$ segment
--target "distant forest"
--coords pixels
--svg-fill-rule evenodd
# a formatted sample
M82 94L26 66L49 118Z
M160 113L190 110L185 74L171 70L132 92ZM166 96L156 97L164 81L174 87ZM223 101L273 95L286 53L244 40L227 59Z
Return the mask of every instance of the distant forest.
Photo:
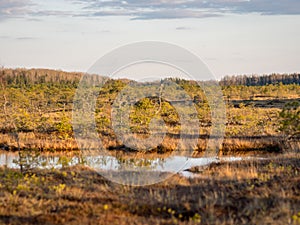
M249 75L235 76L227 76L221 79L220 84L222 86L233 86L231 85L237 86L241 85L246 86L261 86L268 85L273 84L271 85L279 84L281 83L285 85L292 84L300 84L300 74L295 73L293 74L277 74L265 75L261 76L255 75L247 76Z
M33 86L31 85L42 84L57 85L59 86L64 85L76 87L79 82L81 77L84 73L66 72L57 70L39 69L6 69L4 68L0 70L0 84L5 86L14 87Z
M40 69L10 69L2 68L0 71L0 84L3 85L18 87L35 85L36 84L40 84L59 85L57 86L65 85L73 87L76 87L84 73L74 72L66 72L58 70ZM220 80L220 86L260 86L282 84L286 85L291 84L300 84L300 73L295 73L293 74L281 74L261 75L263 76L255 75L246 75L230 76L226 76ZM181 79L172 78L170 79L178 82L183 80ZM94 75L93 77L97 79L102 78Z

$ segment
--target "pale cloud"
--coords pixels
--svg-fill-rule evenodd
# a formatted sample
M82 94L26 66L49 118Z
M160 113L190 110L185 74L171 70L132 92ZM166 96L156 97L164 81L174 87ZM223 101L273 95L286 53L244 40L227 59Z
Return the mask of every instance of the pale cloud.
M280 14L285 15L296 14L300 14L300 0L218 0L202 1L196 0L129 0L125 1L121 0L89 0L83 1L77 0L72 2L80 3L81 1L84 10L94 11L93 16L129 16L133 19L138 20L161 19L188 18L203 18L215 16L219 16L226 13L233 13L240 14L249 13L272 14Z
M0 20L4 20L10 18L18 17L26 15L28 12L29 14L29 9L28 7L33 4L32 3L30 0L0 0Z
M28 16L32 17L55 16L70 16L93 17L118 16L126 16L133 20L171 19L194 18L200 18L215 17L223 15L227 13L243 14L248 13L257 13L267 15L296 15L300 14L300 0L206 0L119 0L63 0L55 2L55 8L47 9L39 9L40 5L54 4L52 2L33 0L0 0L0 20L16 17Z
M192 28L184 26L179 26L181 27L176 27L176 30L190 30Z
M17 37L9 35L2 35L1 34L0 39L5 40L10 40L25 41L36 40L40 38L29 36L19 36Z
M179 10L173 10L169 9L167 10L163 10L150 12L146 12L140 13L136 15L131 19L136 20L142 20L161 19L173 19L192 18L201 18L214 17L221 16L221 15L216 13L212 13L194 10L183 10L185 11Z

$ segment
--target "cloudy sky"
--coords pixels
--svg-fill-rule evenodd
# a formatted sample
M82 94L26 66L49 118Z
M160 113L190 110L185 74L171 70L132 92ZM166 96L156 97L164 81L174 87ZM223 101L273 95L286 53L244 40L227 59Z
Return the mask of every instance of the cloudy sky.
M218 78L230 74L260 74L276 72L300 72L300 0L294 0L170 0L8 0L0 0L0 65L6 67L23 67L30 68L34 67L60 69L70 71L87 71L91 65L106 53L115 48L133 42L148 40L163 41L179 45L198 55Z

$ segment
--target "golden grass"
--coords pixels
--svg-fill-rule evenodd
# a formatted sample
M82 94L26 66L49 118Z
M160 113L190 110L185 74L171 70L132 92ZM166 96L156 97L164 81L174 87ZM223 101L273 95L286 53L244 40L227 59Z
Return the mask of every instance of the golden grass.
M283 142L282 138L278 137L274 136L276 137L243 137L229 138L225 138L221 149L220 152L221 155L227 155L236 153L240 153L244 154L248 152L253 153L251 154L255 153L280 152L284 150Z
M28 133L20 132L19 134L18 132L19 139L19 143L20 149L36 149L42 151L67 151L78 150L78 148L77 144L75 140L70 138L65 140L60 138L55 135L42 134L30 132ZM15 135L11 134L0 134L1 146L2 149L7 150L17 151L18 149L18 143L15 137Z
M223 143L220 147L219 155L226 155L239 154L243 155L248 154L256 154L274 152L280 152L290 150L300 150L300 142L297 140L292 140L284 143L283 138L272 136L264 136L258 137L225 137ZM72 151L79 151L78 145L75 139L71 137L66 139L61 139L55 134L27 133L21 132L19 135L19 141L20 149L33 149L45 152ZM143 153L171 153L176 150L178 155L181 150L183 154L187 150L193 150L193 156L202 156L205 152L207 148L208 138L200 138L196 140L192 138L184 140L187 143L194 142L198 142L192 146L186 146L180 145L180 137L175 135L175 136L166 135L161 144L152 150L140 151ZM136 149L129 149L113 136L102 135L100 138L103 148L112 151L122 151L126 152L133 151L138 151L142 149L145 143L142 139L136 143ZM10 134L0 134L0 148L4 150L18 151L18 143L14 135ZM83 148L86 149L99 149L99 142L96 142L92 141L84 141Z

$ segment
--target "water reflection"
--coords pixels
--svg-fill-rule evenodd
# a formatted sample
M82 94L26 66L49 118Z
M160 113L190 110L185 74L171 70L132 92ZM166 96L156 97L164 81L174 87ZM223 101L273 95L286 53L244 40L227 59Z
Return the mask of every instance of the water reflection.
M41 155L33 159L28 156L23 161L28 163L33 161L35 162L34 167L49 169L50 168L54 168L58 169L63 167L79 165L86 165L93 168L97 170L112 171L122 171L127 170L146 171L173 172L178 172L178 168L183 171L195 166L206 166L214 162L220 161L221 160L215 157L209 158L192 158L180 156L176 156L167 158L156 158L152 159L142 158L127 158L108 156L75 156L69 157L62 155ZM0 166L5 166L9 168L19 168L19 155L15 153L0 152ZM221 161L231 161L242 160L246 157L223 157ZM188 172L182 172L183 176L185 173L188 177Z

